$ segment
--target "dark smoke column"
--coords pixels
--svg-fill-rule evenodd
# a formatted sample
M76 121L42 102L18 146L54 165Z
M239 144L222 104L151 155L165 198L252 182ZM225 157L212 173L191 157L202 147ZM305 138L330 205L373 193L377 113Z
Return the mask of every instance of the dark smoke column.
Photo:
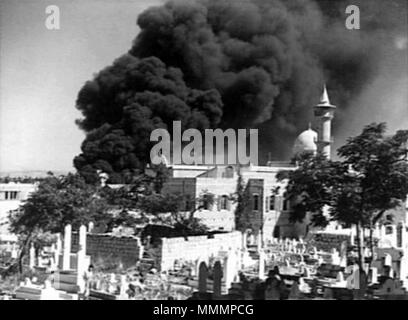
M87 82L78 94L77 107L84 116L77 123L88 134L82 145L82 153L74 159L75 168L90 181L95 179L95 172L99 169L108 173L112 182L126 181L149 162L150 132L156 128L171 128L172 120L182 120L182 130L189 128L260 128L260 163L270 151L274 158L283 160L290 157L293 142L300 129L305 127L312 117L309 106L316 103L323 83L328 82L333 100L342 107L337 123L352 100L375 74L381 56L378 49L388 44L384 35L400 26L395 19L380 19L382 2L378 0L375 6L357 3L372 21L362 21L362 25L371 26L352 34L344 28L344 10L349 1L337 1L329 6L325 1L298 0L286 1L269 1L200 0L196 1L171 1L161 6L149 8L137 18L140 31L128 53L119 58L110 66L99 72L93 80Z

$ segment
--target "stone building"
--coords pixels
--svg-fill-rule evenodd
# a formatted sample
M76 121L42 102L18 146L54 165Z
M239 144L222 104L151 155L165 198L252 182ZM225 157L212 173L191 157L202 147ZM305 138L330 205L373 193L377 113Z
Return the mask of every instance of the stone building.
M32 192L36 190L36 185L28 183L17 183L11 182L9 183L1 183L0 186L0 245L4 242L12 242L16 241L16 236L10 234L8 230L9 224L8 216L10 212L19 208L23 201L27 199Z
M289 221L290 203L285 198L285 181L278 182L276 177L278 172L282 170L292 170L296 168L295 164L288 162L274 162L270 161L264 166L249 165L245 166L211 165L172 165L164 158L163 163L170 167L171 177L164 187L164 192L185 194L188 198L195 199L207 193L214 194L215 202L195 212L194 216L202 220L211 230L220 230L231 231L235 229L235 220L234 215L237 204L231 196L236 192L239 174L241 175L250 197L250 204L247 209L250 220L250 225L248 229L251 241L258 242L261 236L264 242L274 237L295 237L304 236L307 232L307 220L303 223L293 223ZM294 144L294 153L307 152L316 152L320 150L330 158L330 147L332 143L331 134L331 122L336 107L331 104L325 87L320 102L314 107L314 111L317 133L310 128L298 136ZM186 201L186 211L191 211L191 203Z

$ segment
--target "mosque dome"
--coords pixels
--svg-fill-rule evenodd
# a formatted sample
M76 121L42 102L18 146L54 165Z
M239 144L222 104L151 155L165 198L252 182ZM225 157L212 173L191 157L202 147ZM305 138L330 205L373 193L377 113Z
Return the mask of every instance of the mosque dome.
M309 127L309 129L304 131L296 138L293 150L295 155L304 152L316 152L317 150L317 145L316 143L318 139L318 133L313 130Z

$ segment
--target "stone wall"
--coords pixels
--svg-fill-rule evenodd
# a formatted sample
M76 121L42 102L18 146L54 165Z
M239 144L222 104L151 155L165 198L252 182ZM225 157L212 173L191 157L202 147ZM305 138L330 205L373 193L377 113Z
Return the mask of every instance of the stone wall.
M206 261L212 256L216 256L221 251L226 251L230 249L235 250L241 250L242 246L242 234L238 230L233 232L216 234L209 236L205 235L201 236L197 236L169 238L163 238L160 250L160 270L168 270L172 269L176 260L193 261L201 260Z
M339 252L340 251L342 242L345 241L347 242L347 245L350 245L350 235L345 233L337 233L321 232L317 232L312 235L313 244L319 250L323 251L330 252L332 248L336 248Z
M133 266L139 260L140 242L137 237L129 236L114 236L110 234L91 234L87 233L87 242L86 254L91 256L91 263L95 264L102 260L104 264L116 264L121 263L125 268ZM72 233L72 247L71 251L75 254L78 250L78 246L79 238L78 233Z

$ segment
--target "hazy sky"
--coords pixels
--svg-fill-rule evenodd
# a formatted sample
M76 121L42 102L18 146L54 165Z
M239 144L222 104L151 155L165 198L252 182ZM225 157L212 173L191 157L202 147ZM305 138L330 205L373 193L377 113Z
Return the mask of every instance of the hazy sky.
M79 152L84 135L74 122L80 115L75 106L76 95L85 81L91 79L93 75L129 49L138 31L136 23L137 15L149 6L160 2L156 0L47 0L0 0L0 42L0 171L41 170L73 170L72 160ZM48 30L45 26L46 15L45 8L49 5L56 5L60 8L61 30Z

